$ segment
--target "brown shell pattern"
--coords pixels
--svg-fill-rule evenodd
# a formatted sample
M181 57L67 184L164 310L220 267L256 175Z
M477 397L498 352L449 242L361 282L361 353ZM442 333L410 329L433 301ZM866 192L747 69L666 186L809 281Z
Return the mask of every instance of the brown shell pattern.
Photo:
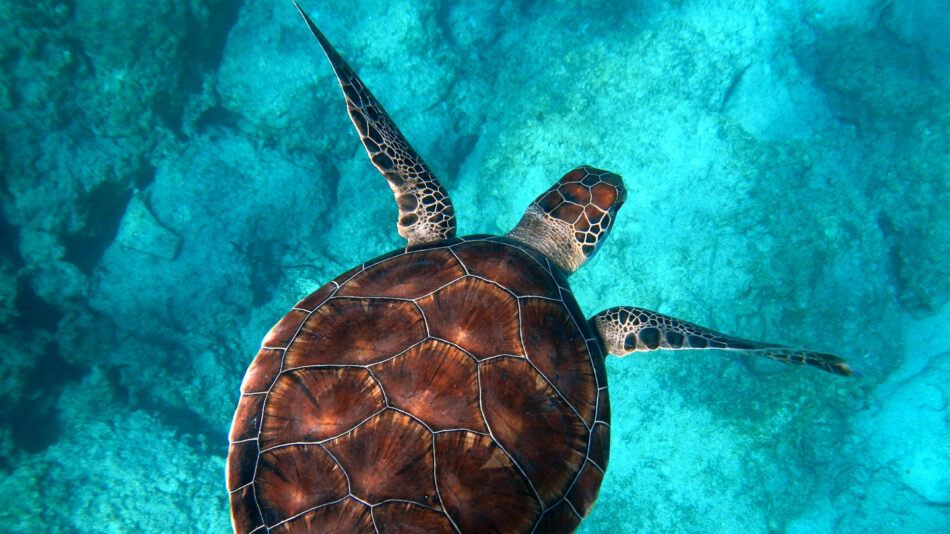
M547 260L503 237L472 236L392 253L351 270L301 301L267 335L243 382L231 431L227 473L235 532L551 532L572 532L591 509L606 469L609 444L609 410L602 350L572 296L564 275Z

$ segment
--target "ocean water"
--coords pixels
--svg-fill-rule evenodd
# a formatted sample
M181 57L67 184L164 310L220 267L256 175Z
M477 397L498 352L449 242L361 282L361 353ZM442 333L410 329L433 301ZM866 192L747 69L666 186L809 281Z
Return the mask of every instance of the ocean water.
M950 531L950 121L950 12L942 0L883 2L848 0L449 2L333 0L302 5L368 84L453 196L461 234L506 232L538 193L576 165L589 164L623 174L629 195L608 242L570 281L586 314L620 304L642 306L742 336L835 352L863 374L847 379L742 356L664 351L608 359L613 418L610 467L584 532L771 533L941 533ZM331 70L289 0L52 1L0 3L0 524L6 532L227 532L230 527L224 473L228 431L241 379L266 330L303 296L355 264L400 246L392 197L353 133Z

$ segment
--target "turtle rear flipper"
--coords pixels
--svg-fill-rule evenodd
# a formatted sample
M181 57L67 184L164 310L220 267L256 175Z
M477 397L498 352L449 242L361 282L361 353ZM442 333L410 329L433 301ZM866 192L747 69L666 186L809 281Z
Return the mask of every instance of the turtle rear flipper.
M348 113L372 162L387 180L395 196L399 211L397 226L399 234L408 240L409 246L453 238L456 232L456 221L452 204L448 194L431 172L426 164L404 137L387 113L360 79L295 1L294 3L328 58L337 77L347 103Z
M617 356L623 356L630 353L661 349L670 350L715 349L747 352L793 365L809 365L837 375L850 376L855 372L841 358L834 355L779 345L753 341L731 336L652 311L634 307L622 306L604 310L590 319L591 326L598 332L607 351Z

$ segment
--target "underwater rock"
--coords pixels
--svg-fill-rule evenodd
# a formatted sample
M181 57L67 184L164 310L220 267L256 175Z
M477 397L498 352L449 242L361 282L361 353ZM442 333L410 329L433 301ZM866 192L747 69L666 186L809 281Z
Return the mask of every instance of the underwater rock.
M181 238L160 223L139 195L134 195L130 201L125 214L121 221L115 241L118 245L167 260L174 260L178 253L181 243Z
M144 155L164 132L151 108L160 93L178 90L180 41L177 2L160 1L138 5L88 0L79 2L5 3L0 8L0 69L2 73L0 111L2 130L0 183L3 218L12 227L10 248L15 250L18 326L23 336L36 327L54 331L64 308L83 310L89 291L89 278L105 249L113 240L132 187L148 181ZM87 359L66 346L68 358Z
M774 140L807 139L827 126L832 117L822 103L823 95L792 65L774 65L768 62L759 60L748 64L737 72L725 94L722 109L726 117L737 122L750 134L761 139Z
M88 279L76 265L63 259L65 251L59 237L53 233L26 226L20 230L20 252L29 267L32 291L47 303L54 303L63 299L84 298L88 293Z
M17 282L15 274L15 266L3 261L0 265L0 329L4 329L9 328L9 324L17 315L15 304L17 296Z
M947 403L950 398L950 352L945 352L934 356L922 372L904 381L891 393L881 399L881 406L870 417L870 448L876 459L881 465L891 469L898 479L930 503L940 505L950 505L950 423L947 419Z
M927 66L935 77L939 77L945 85L950 85L950 33L946 32L950 25L950 13L944 0L919 0L912 2L896 2L888 4L881 22L904 43L912 43L922 51L927 61Z
M202 111L194 123L198 131L216 126L237 127L253 137L265 139L269 142L280 142L282 137L300 135L303 117L315 111L321 115L329 115L329 110L314 109L329 105L329 91L321 99L321 85L313 83L315 58L311 50L295 45L295 40L289 36L300 29L293 5L289 2L244 2L241 7L240 16L229 33L218 70L213 80L216 98L215 106ZM308 131L310 135L324 136L320 131Z
M950 399L950 352L944 351L948 341L946 326L950 320L950 306L940 313L921 319L904 318L902 326L907 355L902 366L873 392L874 406L855 417L855 432L866 442L873 465L878 467L931 504L950 505L950 421L947 417L947 406Z
M809 25L792 47L802 70L813 77L838 125L842 140L852 137L838 155L855 154L862 159L850 163L849 180L874 200L878 231L888 242L888 249L878 262L890 271L891 282L903 307L915 313L933 313L950 299L950 223L950 160L935 155L947 153L950 136L950 104L947 99L947 81L937 71L934 56L949 53L944 21L950 16L940 2L912 2L879 6L879 12L859 25L844 24L836 27L827 23ZM821 144L833 142L824 135Z
M284 153L254 144L246 138L216 131L211 135L196 136L186 145L171 143L155 161L155 180L130 203L120 238L107 248L93 276L89 304L129 336L145 339L155 335L156 328L168 329L159 352L177 358L184 340L171 332L196 332L203 340L190 340L191 350L217 345L215 332L233 331L235 324L244 325L249 311L272 303L282 310L300 298L300 294L288 294L296 279L327 278L345 266L329 263L314 254L327 227L327 206L335 203L335 188L329 175L310 154L299 153L292 164ZM274 320L272 316L256 327L265 331ZM144 235L153 241L135 241L135 235ZM252 347L242 347L249 355ZM274 311L274 318L284 311Z
M96 368L79 382L66 385L60 399L55 403L61 411L62 439L52 444L41 454L28 456L1 473L0 489L5 505L0 511L0 522L13 532L73 532L77 533L152 532L228 532L226 495L220 491L224 460L220 447L202 436L186 435L175 430L161 417L143 410L133 410L115 403L103 370Z

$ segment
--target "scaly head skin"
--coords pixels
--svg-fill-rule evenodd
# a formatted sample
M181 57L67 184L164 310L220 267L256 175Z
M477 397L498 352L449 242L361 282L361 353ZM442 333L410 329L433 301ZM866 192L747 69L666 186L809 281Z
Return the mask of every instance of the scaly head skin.
M617 212L625 200L626 192L620 176L606 171L583 165L569 172L530 205L518 224L507 236L530 246L552 260L567 274L575 272L594 254L608 234Z

